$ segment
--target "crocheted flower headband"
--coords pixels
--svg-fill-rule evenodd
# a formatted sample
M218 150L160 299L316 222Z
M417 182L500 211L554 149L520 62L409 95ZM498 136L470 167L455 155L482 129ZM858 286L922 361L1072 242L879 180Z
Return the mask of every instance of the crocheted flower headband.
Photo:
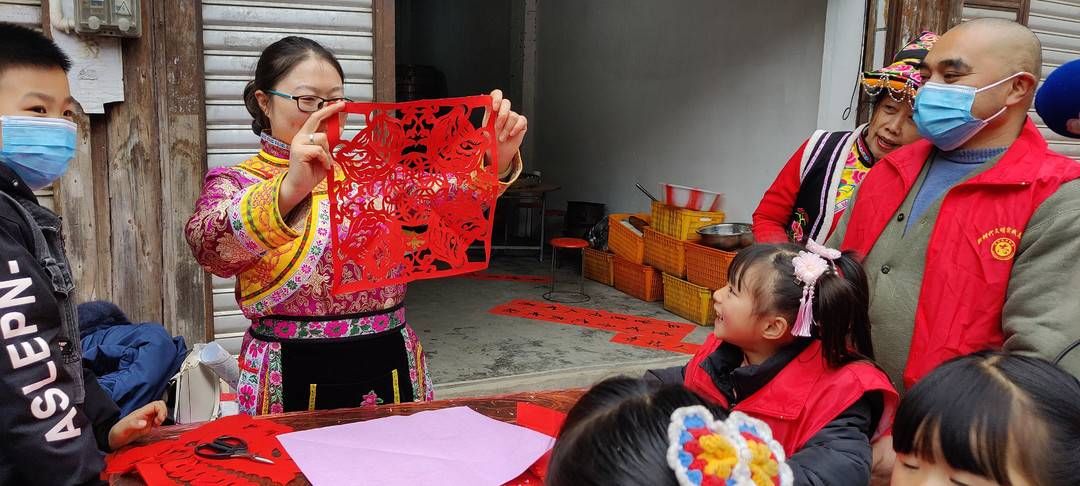
M803 286L803 291L797 316L792 331L793 335L801 337L810 337L812 326L814 322L813 311L813 305L814 289L819 278L831 267L835 269L835 265L831 265L832 261L840 258L841 254L839 250L826 247L813 240L809 240L806 245L807 251L800 251L798 255L793 258L794 276Z
M785 454L781 445L773 439L768 424L736 411L725 420L716 420L707 408L696 405L680 408L673 412L668 430L669 443L667 460L681 486L759 486L763 485L790 486L794 476L785 461Z

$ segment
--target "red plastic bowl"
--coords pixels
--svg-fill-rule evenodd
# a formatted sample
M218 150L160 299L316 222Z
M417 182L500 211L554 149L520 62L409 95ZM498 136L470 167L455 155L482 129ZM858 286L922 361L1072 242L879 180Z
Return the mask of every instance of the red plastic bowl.
M721 193L690 187L672 184L663 183L660 185L663 203L673 206L698 211L721 211L723 204L723 196Z

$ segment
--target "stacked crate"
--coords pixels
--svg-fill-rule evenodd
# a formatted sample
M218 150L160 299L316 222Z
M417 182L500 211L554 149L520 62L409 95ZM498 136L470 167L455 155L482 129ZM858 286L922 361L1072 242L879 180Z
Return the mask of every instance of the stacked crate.
M652 209L652 226L645 230L643 237L645 249L645 263L663 271L663 297L665 309L688 320L703 325L710 325L716 317L712 304L712 293L724 285L714 286L716 279L696 279L698 275L707 274L712 278L718 271L726 277L727 265L710 269L708 265L717 265L715 254L709 253L710 258L701 259L701 249L713 252L720 252L694 242L699 239L696 231L705 226L722 223L724 219L724 212L695 211L654 202Z
M582 266L584 277L601 283L608 286L614 286L614 261L615 255L612 253L587 248L583 250L582 256L583 262Z
M644 301L657 301L663 298L661 272L645 264L646 248L644 234L629 224L630 214L614 214L609 217L609 247L614 254L613 269L613 280L615 288L621 291ZM650 214L633 215L646 221L650 221Z

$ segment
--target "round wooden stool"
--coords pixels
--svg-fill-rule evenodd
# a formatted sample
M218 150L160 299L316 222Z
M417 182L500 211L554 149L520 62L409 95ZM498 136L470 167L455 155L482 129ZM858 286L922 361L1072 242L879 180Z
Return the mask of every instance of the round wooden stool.
M589 243L586 240L577 238L556 238L550 241L553 250L551 279L552 278L550 290L542 295L545 300L562 303L580 303L590 301L590 296L584 292L584 277L583 272L579 279L579 290L557 290L557 285L558 251L561 249L573 249L582 250L589 247Z

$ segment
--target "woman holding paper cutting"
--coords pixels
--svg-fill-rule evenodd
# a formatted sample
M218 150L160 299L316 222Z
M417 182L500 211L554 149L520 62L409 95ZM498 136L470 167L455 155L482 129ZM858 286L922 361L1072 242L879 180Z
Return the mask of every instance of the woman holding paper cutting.
M244 315L252 320L241 349L241 376L237 391L240 409L248 415L429 400L433 395L424 352L414 331L405 323L404 284L339 296L332 295L329 208L325 179L332 167L324 122L344 109L344 72L331 52L310 39L289 36L265 48L244 94L246 108L253 117L252 130L261 137L261 151L238 165L210 170L194 213L186 226L186 237L198 262L208 271L222 277L237 276L236 295ZM496 119L500 181L504 189L522 170L517 150L526 132L526 119L510 110L510 102L496 89L490 112Z

